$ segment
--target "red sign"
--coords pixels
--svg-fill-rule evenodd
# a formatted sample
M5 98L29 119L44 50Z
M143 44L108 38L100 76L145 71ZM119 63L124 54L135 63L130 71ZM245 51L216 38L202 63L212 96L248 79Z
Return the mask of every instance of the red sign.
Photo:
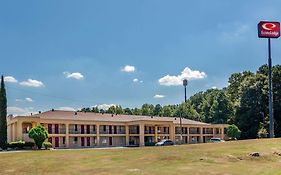
M280 37L280 24L279 22L275 22L261 21L258 25L258 36L261 38L276 38Z

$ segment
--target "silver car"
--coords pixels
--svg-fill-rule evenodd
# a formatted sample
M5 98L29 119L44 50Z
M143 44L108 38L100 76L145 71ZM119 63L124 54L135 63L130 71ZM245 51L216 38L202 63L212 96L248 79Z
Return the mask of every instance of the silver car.
M211 143L215 143L226 142L220 138L211 138L210 141Z

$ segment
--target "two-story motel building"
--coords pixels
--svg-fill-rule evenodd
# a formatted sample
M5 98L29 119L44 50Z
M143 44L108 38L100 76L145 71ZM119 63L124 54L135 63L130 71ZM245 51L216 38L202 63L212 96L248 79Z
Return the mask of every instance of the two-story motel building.
M52 143L54 148L84 148L95 147L118 146L145 146L145 144L159 141L163 139L170 139L179 144L182 135L182 142L186 144L191 143L204 143L213 137L218 137L222 139L226 139L225 130L228 125L222 124L209 124L186 119L182 119L182 133L180 131L180 118L147 116L117 115L97 113L92 113L51 110L50 111L28 116L12 116L8 117L8 142L23 140L26 141L32 141L28 136L28 131L33 127L41 123L48 131L49 135L48 141Z

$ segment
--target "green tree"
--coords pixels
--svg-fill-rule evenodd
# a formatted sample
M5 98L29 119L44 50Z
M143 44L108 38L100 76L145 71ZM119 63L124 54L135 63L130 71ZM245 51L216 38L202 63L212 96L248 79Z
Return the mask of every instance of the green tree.
M121 106L122 105L118 105L117 107L116 105L116 114L123 114L124 112Z
M33 139L34 139L34 141L36 145L38 148L39 149L43 148L42 147L43 142L48 138L48 133L46 129L41 125L37 125L37 126L33 128L29 131L28 136Z
M137 108L136 108L132 109L133 116L134 115L141 115L141 109Z
M153 114L155 116L161 116L162 114L162 106L159 104L157 104L154 109Z
M203 103L206 102L205 95L207 93L205 93L201 91L201 92L196 93L195 95L191 96L189 100L194 107L195 109L199 114L203 114Z
M200 116L197 112L194 107L190 102L189 100L187 103L183 103L179 105L175 112L175 117L180 117L181 115L184 119L185 118L193 120L202 121L202 117L201 119Z
M90 108L88 106L87 108L83 108L79 111L82 112L92 112Z
M252 76L254 77L249 77L243 81L242 85L243 87L241 88L242 92L239 107L237 108L236 115L234 122L241 130L241 137L244 138L249 139L253 139L257 137L257 133L259 129L260 123L263 122L265 113L264 110L266 108L267 104L265 100L264 101L266 95L264 91L263 90L264 85L262 81L258 80L256 76Z
M230 118L231 118L233 112L231 103L228 99L226 95L223 91L219 91L217 95L214 100L213 104L210 109L210 113L209 114L212 119L211 123L221 123L219 124L227 123L227 119Z
M241 85L246 78L254 76L254 73L253 73L249 71L245 71L241 73L235 73L231 75L228 81L229 84L227 88L227 93L229 96L229 98L234 105L237 106L239 105L239 101L241 96L242 91L241 88L242 87Z
M98 107L96 106L94 107L93 107L91 112L98 113L100 112Z
M143 104L141 110L141 114L145 116L149 116L153 115L154 107L152 104Z
M275 127L275 136L277 137L281 137L281 102L281 65L277 65L273 67L273 80L272 78L273 84L273 107L274 111Z
M232 139L236 139L240 138L241 134L241 132L237 126L233 124L231 125L227 128L227 136Z
M6 91L5 89L4 78L2 74L1 80L0 97L0 147L3 149L7 149L7 104Z
M162 110L163 112L162 116L167 117L172 117L173 114L171 106L164 106Z
M203 119L204 122L210 123L214 122L213 115L211 113L211 107L215 105L213 104L217 101L216 100L218 93L222 90L216 89L209 89L201 95L203 95L203 101L202 101L200 106L201 106L200 114Z
M115 106L111 106L107 109L106 113L115 114L116 112L117 111Z
M131 109L129 108L125 108L124 110L124 114L128 115L132 115L133 113Z

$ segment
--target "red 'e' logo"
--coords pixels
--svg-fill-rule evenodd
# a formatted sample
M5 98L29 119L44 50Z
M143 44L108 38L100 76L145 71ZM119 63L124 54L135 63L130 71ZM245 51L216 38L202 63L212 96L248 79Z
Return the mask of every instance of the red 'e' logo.
M264 23L262 26L263 29L266 30L274 30L275 27L276 29L276 24L272 23Z
M280 35L280 24L279 22L275 22L261 21L258 25L258 36L261 38L278 38Z

